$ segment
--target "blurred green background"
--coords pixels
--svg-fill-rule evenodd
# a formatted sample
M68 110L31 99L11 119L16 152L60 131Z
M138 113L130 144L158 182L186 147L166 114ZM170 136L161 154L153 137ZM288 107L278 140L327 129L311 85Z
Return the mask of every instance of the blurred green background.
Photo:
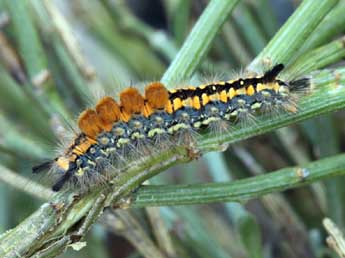
M116 96L122 88L145 81L159 80L177 53L195 22L209 1L197 0L50 0L0 0L0 175L0 222L0 234L18 224L42 204L38 193L28 193L26 185L34 182L22 182L10 176L17 173L41 183L40 176L31 176L31 166L53 155L58 142L66 133L65 124L71 121L102 92ZM338 178L277 194L271 194L245 204L231 203L196 206L135 209L107 214L92 229L87 238L87 245L79 252L70 250L60 257L124 257L220 257L331 257L335 255L327 247L324 240L326 235L321 223L325 216L330 217L344 230L344 215L345 179ZM225 181L257 175L292 165L301 164L341 152L344 147L344 112L337 112L251 139L232 146L222 154L211 153L192 163L175 167L152 179L149 183L190 183L216 181ZM298 5L300 1L278 0L245 0L238 5L214 41L211 49L197 71L202 77L211 78L216 74L229 75L244 68L264 47ZM345 30L345 14L345 1L341 1L333 11L338 19L330 23L331 39L339 37Z

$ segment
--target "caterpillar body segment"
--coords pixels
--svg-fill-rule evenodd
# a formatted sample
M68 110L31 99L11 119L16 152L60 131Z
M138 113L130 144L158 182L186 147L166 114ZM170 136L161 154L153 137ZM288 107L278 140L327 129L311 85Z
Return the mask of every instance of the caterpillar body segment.
M310 84L308 79L304 78L294 81L288 82L278 79L278 75L283 69L285 65L279 64L258 77L240 78L236 80L213 82L197 86L189 86L169 91L161 82L154 82L146 86L144 96L135 88L128 88L120 93L120 103L116 102L111 96L106 96L99 101L94 109L88 109L82 112L78 120L78 125L81 132L62 155L52 161L33 168L36 173L50 166L60 176L53 186L53 191L59 191L67 182L91 185L98 182L100 178L106 178L107 166L115 166L119 161L119 157L127 156L133 146L148 146L160 139L172 139L183 132L194 132L213 125L219 122L225 122L231 124L237 123L250 115L269 111L282 109L291 112L297 112L294 94L299 90L308 88Z

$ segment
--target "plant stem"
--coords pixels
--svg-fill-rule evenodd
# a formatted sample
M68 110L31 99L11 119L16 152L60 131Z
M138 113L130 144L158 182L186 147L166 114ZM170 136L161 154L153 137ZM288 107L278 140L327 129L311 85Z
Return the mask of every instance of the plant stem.
M239 0L212 0L204 11L202 15L193 28L184 44L164 75L161 81L169 86L174 80L186 78L190 77L206 54L215 36Z
M267 174L225 183L208 183L188 185L169 185L143 186L129 198L131 199L130 207L136 207L134 208L152 206L183 205L202 204L218 202L244 202L250 199L261 197L266 194L297 187L308 184L323 179L337 176L345 174L345 153L335 156L310 163L302 167L296 167L286 168Z
M286 71L286 73L293 75L294 78L300 77L302 75L314 70L319 69L331 64L335 63L345 57L345 37L341 38L333 41L325 45L307 52L299 57Z
M305 41L310 35L322 20L338 2L338 0L331 0L327 1L317 0L304 0L288 20L275 35L273 38L264 49L254 60L249 66L249 70L257 71L259 67L260 67L267 62L270 65L276 63L286 63L293 58L298 49L302 47Z
M5 2L11 16L11 22L14 27L14 31L20 51L22 57L27 69L31 80L34 81L37 76L44 71L47 71L47 61L39 38L38 33L34 26L32 19L30 16L30 12L28 12L29 7L27 1L15 0L6 0Z

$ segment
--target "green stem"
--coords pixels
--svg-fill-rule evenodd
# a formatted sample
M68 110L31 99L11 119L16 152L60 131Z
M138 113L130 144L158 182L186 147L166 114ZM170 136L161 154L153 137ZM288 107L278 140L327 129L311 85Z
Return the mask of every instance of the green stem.
M304 0L288 20L281 28L264 49L254 60L249 66L249 70L255 71L268 61L268 64L277 63L286 63L293 58L298 49L302 47L306 40L322 20L338 2L338 0L331 0L327 1L319 0Z
M345 154L341 154L333 157L324 159L314 162L302 167L296 167L286 168L270 173L263 175L225 183L210 183L187 185L169 185L143 186L130 197L131 202L130 207L164 206L171 205L183 205L202 204L218 202L244 202L250 199L261 197L266 194L293 188L312 183L316 181L345 174Z
M335 63L345 57L345 37L341 38L333 41L332 42L313 50L309 51L302 55L288 68L286 72L292 75L296 78L311 71L322 68L328 65Z
M27 1L17 0L6 0L5 2L11 16L11 23L13 24L15 36L20 50L21 55L28 71L31 80L32 80L41 73L45 70L47 70L47 61L39 38L38 33L34 26L29 10Z
M250 255L250 257L256 257L258 258L263 257L262 253L261 242L261 238L260 229L253 215L248 211L244 207L244 206L238 203L225 203L225 210L227 214L232 220L243 244L246 248L246 250ZM227 181L231 181L231 177L230 174L231 172L224 159L220 154L221 153L210 153L205 157L209 168L210 174L215 182ZM248 233L250 229L250 235Z
M332 39L333 39L335 35L341 35L342 32L344 32L345 14L344 16L345 1L340 1L337 6L334 7L325 18L319 25L315 30L308 40L303 46L301 50L302 53L312 49L326 43Z
M206 54L215 36L239 0L212 0L206 8L200 18L195 25L178 54L165 73L161 81L168 85L172 83L174 80L186 78L190 77Z
M234 14L234 23L238 26L238 30L243 35L242 44L247 45L255 56L264 48L267 43L262 31L260 29L259 24L255 20L248 6L243 3L241 3L235 11Z

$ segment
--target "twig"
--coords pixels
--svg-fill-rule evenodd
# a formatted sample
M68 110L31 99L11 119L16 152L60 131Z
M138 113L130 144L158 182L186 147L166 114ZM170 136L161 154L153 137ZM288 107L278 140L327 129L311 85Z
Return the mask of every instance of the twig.
M344 236L343 234L335 224L328 218L324 218L323 223L324 226L329 235L326 240L329 247L335 251L341 258L345 258L345 241Z
M345 155L341 154L333 157L324 159L310 163L302 167L297 167L285 168L268 174L225 183L210 183L187 185L165 185L143 186L130 196L130 202L129 207L165 206L170 205L182 205L203 204L217 202L244 202L250 199L257 198L266 194L306 185L319 180L344 174L345 160Z

